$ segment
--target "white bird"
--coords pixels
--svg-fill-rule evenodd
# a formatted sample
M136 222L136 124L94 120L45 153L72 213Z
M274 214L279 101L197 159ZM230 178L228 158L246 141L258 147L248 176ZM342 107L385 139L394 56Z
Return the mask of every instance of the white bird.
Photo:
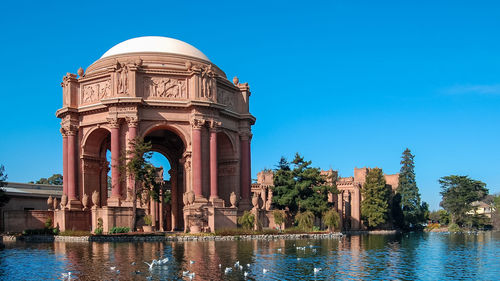
M244 273L244 277L247 277L248 276L248 272L245 271Z
M280 252L283 250L280 248L278 248L277 251Z
M67 280L66 279L70 280L72 279L71 274L73 273L69 272L67 273L62 273L63 280Z
M299 257L298 256L297 261L300 261L302 259Z
M132 262L131 265L136 265L136 263L134 262Z
M195 262L196 261L190 260L190 264L194 264Z
M188 276L189 272L189 270L187 271L183 271L182 275L184 276Z
M264 268L263 271L264 275L265 274L269 271L268 270Z
M221 266L223 265L219 264L219 268L221 268Z
M243 270L243 266L240 265L239 268L241 270Z
M151 263L143 262L149 266L149 270L152 271L154 266L158 264L159 263L155 260L154 259Z
M247 267L250 267L250 264L247 264Z
M224 272L226 273L224 274L227 274L231 272L232 270L232 268L228 267L226 267Z
M195 276L195 273L193 272L194 273L190 273L186 276L190 278L191 281Z
M116 266L114 266L110 267L111 270L115 270L116 268Z
M240 264L239 261L236 261L236 263L234 265L235 268L239 267Z
M314 272L315 274L319 272L321 269L322 268L314 268Z
M159 264L162 265L166 264L169 260L168 256L167 258L166 258L159 260Z

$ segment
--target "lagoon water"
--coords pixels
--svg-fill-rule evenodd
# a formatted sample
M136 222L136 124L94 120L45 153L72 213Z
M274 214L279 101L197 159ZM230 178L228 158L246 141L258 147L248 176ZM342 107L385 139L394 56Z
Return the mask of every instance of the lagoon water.
M0 251L0 280L63 280L63 273L71 272L72 280L189 280L182 271L195 272L194 280L462 280L500 280L500 232L483 232L475 234L421 233L395 235L355 235L332 239L309 240L239 241L110 243L93 242L77 243L62 242L44 243L13 242L5 243L6 247ZM151 272L145 262L166 257L170 259L164 266L155 266ZM237 260L243 266L242 270L234 266ZM233 268L228 274L224 273L226 267ZM313 268L321 268L316 274ZM248 277L244 277L244 271L248 272Z

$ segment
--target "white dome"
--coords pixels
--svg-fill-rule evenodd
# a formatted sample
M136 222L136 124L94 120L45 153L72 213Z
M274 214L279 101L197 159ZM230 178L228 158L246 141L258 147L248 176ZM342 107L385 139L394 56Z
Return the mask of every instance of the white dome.
M127 40L116 45L107 51L100 59L115 55L131 53L148 53L152 52L161 53L178 54L198 58L207 61L211 61L203 53L193 46L185 42L176 39L158 36L147 36L143 37L138 37Z

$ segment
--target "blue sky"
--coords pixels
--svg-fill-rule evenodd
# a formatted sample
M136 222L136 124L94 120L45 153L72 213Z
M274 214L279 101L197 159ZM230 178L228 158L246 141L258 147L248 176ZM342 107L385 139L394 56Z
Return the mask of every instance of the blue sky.
M62 172L62 143L55 111L61 107L62 92L59 84L64 74L88 66L114 45L129 38L148 35L168 36L188 42L202 51L231 78L236 75L251 86L251 111L258 119L253 129L252 152L252 175L264 168L273 168L282 155L291 158L297 151L322 169L337 168L342 176L351 176L355 167L381 167L387 173L398 173L401 152L408 146L415 155L417 180L424 201L430 202L431 209L437 209L440 200L438 178L449 174L464 174L487 183L491 193L500 192L499 153L500 129L500 28L499 3L495 1L309 1L292 2L254 1L248 3L199 1L121 2L117 3L95 2L18 2L0 3L0 13L2 66L0 70L2 114L0 145L0 164L4 165L11 181L25 182Z

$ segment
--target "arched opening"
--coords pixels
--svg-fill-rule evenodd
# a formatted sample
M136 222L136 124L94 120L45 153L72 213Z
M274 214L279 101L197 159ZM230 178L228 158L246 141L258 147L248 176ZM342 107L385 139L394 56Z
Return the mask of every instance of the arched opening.
M99 207L107 204L108 192L110 195L108 174L110 173L110 150L111 134L107 129L99 128L90 132L84 141L81 162L82 160L82 189L79 193L81 199L84 193L91 197L93 192L95 191L99 192L100 198Z
M235 191L237 196L239 197L239 190L234 188L235 186L239 186L238 167L238 158L235 154L235 150L233 145L230 139L225 132L218 132L217 135L217 145L218 179L218 189L219 197L224 200L226 206L230 206L230 195L232 191Z
M156 168L162 168L162 177L165 182L167 191L170 192L170 202L158 205L159 206L153 206L156 222L166 230L183 230L184 223L182 214L183 206L182 196L185 191L185 183L184 166L181 160L185 151L185 145L180 136L168 128L160 127L154 129L146 134L144 138L145 142L151 142L152 146L153 156L150 161Z

